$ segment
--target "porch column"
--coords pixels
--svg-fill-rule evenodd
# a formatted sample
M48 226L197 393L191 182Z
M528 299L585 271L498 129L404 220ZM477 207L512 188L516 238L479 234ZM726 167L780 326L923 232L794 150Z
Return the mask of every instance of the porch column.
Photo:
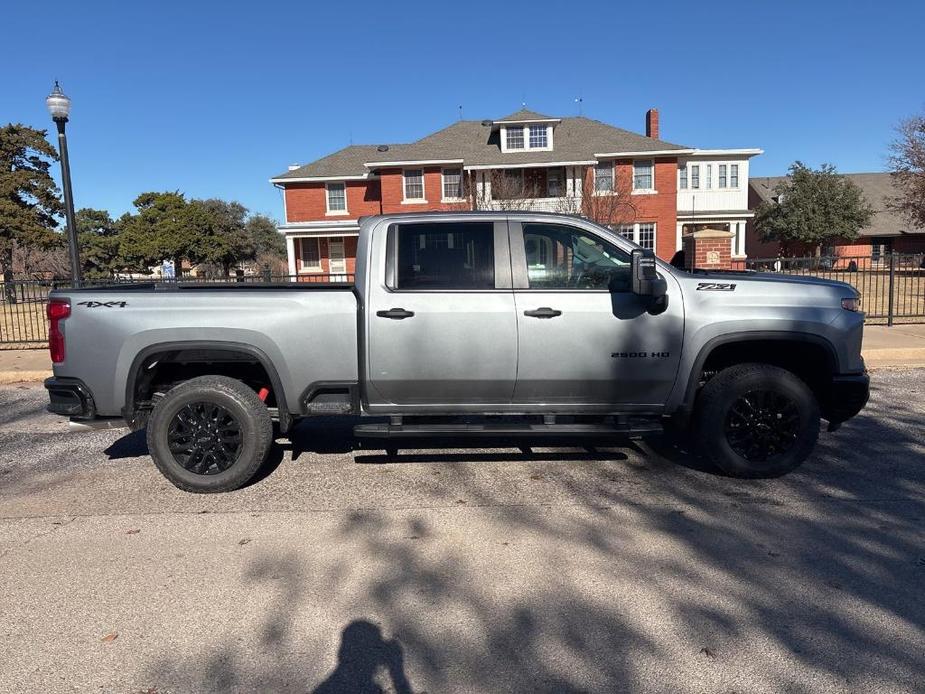
M296 267L296 259L294 238L291 236L286 236L288 268L289 275L293 277L290 281L294 281L294 277L297 274Z

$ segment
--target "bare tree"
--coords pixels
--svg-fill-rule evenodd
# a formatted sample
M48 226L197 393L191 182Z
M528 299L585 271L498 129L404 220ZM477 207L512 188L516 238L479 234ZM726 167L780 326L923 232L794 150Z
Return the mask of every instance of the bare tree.
M899 191L898 195L889 200L890 207L904 215L910 223L918 227L925 227L925 115L920 115L902 121L897 128L898 137L891 143L889 161L895 186Z
M478 210L487 210L526 211L532 209L534 205L533 200L539 196L535 183L526 180L523 174L523 169L493 169L488 172L488 185L479 187L473 181L470 185L470 195L474 201L474 208Z
M606 181L602 181L601 190L597 189L593 167L587 167L583 172L581 193L563 197L560 201L557 211L561 213L578 215L602 225L615 227L631 223L636 219L637 211L632 195L632 179L628 174L621 175L621 170L617 166L609 186Z

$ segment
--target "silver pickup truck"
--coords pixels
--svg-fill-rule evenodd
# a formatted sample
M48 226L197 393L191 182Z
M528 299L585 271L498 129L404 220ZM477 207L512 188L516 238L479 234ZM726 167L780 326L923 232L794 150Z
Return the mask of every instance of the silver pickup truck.
M844 283L749 273L689 273L674 268L606 228L578 218L537 213L498 212L391 215L363 218L360 227L355 283L325 286L296 283L273 285L144 285L53 291L48 309L54 376L46 382L51 411L93 427L125 422L133 429L147 428L148 449L161 472L179 488L197 492L227 491L248 483L264 462L276 434L286 435L300 418L335 415L377 417L354 427L357 437L388 437L387 449L400 437L645 435L665 431L688 438L721 469L734 476L778 476L798 466L813 450L822 418L832 431L861 410L868 398L869 381L860 352L864 318L856 290Z

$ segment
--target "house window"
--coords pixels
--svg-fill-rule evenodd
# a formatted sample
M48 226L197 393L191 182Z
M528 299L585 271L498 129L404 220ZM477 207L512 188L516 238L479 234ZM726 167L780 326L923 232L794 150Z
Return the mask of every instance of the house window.
M445 223L403 224L398 226L397 288L414 290L427 289L494 289L494 225L490 222L467 222Z
M311 271L321 271L320 239L316 238L300 238L300 249L302 270Z
M691 165L691 189L700 189L700 165Z
M613 191L613 162L603 162L596 165L594 170L595 176L594 180L595 184L595 192L604 193Z
M548 147L547 130L547 125L531 125L529 128L529 146L531 149L544 148Z
M633 165L634 169L633 186L634 190L638 190L649 191L654 189L653 182L653 174L654 164L653 160L636 160Z
M424 192L424 178L422 169L411 169L403 171L404 199L407 201L420 201L425 199Z
M679 164L679 189L688 189L688 176L687 163Z
M738 172L739 166L736 164L730 164L730 173L729 182L731 188L738 188Z
M638 229L636 243L646 249L654 250L655 244L655 223L643 223L637 225Z
M457 200L463 198L462 181L462 173L461 169L444 169L442 176L443 200Z
M493 186L492 197L498 199L516 199L525 197L524 172L520 169L503 169L499 178L500 184L499 188L496 192Z
M727 188L727 165L721 164L718 168L718 179L719 177L718 186L720 188Z
M707 164L705 168L706 170L706 175L705 188L709 190L712 186L712 164Z
M506 130L506 149L524 149L524 133L522 127L508 127Z
M547 197L558 197L562 195L562 186L563 170L561 169L555 168L547 170Z
M330 213L347 212L347 203L346 198L345 183L340 182L338 183L328 183L326 187L327 201L327 211Z
M646 249L654 250L655 244L656 227L655 223L637 223L619 227L617 230L619 234L628 240Z

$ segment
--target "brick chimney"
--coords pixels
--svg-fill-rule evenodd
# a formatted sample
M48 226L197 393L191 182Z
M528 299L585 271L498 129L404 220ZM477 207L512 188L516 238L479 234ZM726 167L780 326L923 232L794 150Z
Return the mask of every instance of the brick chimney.
M657 108L651 108L646 113L646 127L645 131L648 138L659 139L659 114Z

